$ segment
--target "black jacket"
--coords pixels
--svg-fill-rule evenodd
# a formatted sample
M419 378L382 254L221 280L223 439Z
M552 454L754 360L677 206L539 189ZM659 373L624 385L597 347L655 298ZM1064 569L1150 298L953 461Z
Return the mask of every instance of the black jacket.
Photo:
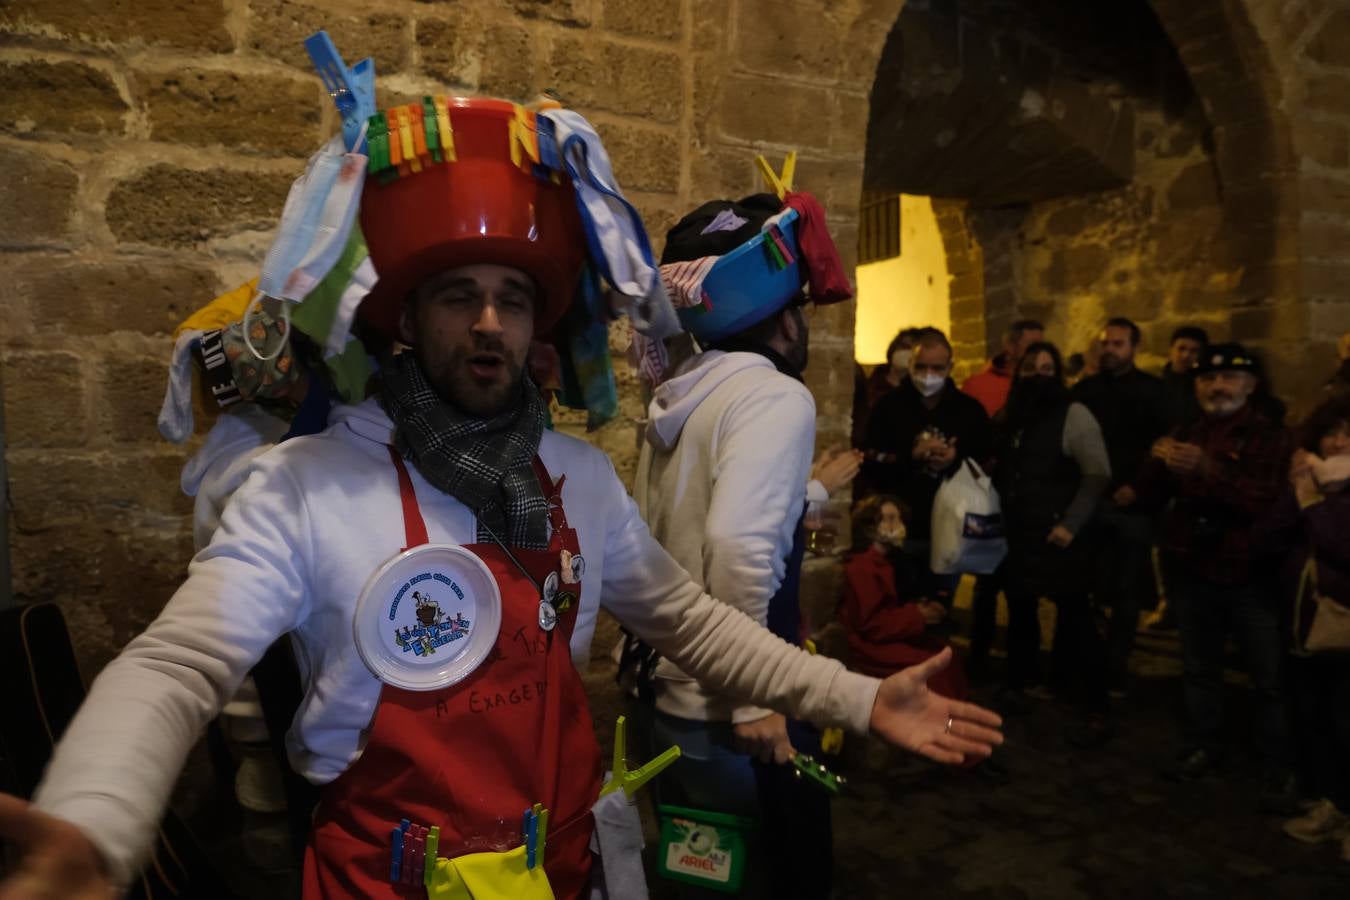
M1073 399L1085 405L1100 424L1112 469L1112 487L1131 482L1148 459L1152 443L1170 430L1168 397L1161 379L1134 368L1121 376L1102 372L1084 379L1074 386L1072 393Z
M931 409L924 405L922 396L909 380L880 399L870 413L864 446L868 458L863 467L863 476L870 493L896 494L910 507L911 515L907 531L913 539L926 540L929 536L933 500L942 478L928 474L926 468L912 459L912 449L919 433L929 427L938 429L949 438L956 438L956 459L946 475L955 470L965 458L971 458L984 467L992 455L993 445L992 425L980 402L963 393L950 378L941 393L937 405Z

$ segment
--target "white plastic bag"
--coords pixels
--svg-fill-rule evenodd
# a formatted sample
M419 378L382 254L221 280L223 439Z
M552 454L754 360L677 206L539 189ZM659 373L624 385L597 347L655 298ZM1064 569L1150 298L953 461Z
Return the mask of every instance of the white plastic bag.
M934 573L943 574L965 573L984 574L993 573L1007 553L1007 547L999 497L990 479L973 460L966 459L958 471L939 487L934 501L931 524L931 568Z

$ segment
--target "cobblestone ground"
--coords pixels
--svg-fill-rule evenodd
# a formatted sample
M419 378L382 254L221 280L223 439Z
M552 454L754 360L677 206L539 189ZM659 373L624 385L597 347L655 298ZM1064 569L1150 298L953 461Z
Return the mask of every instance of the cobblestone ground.
M1304 846L1282 835L1279 817L1258 813L1259 768L1248 752L1244 688L1236 675L1230 679L1231 762L1224 777L1182 785L1160 776L1175 749L1180 687L1175 636L1141 636L1130 695L1116 706L1118 733L1105 747L1091 751L1075 750L1063 740L1073 718L1053 702L1031 702L1022 714L1006 718L1007 745L999 754L1009 772L1006 780L941 768L874 742L850 737L836 768L850 777L849 789L834 803L837 899L1089 900L1095 898L1346 900L1350 897L1350 864L1339 860L1336 845ZM279 817L242 815L212 779L200 753L177 803L203 834L243 898L297 897L295 867ZM606 622L596 636L596 657L586 677L598 730L607 751L620 701L604 651L612 646L616 630ZM654 900L669 895L665 884L651 882Z

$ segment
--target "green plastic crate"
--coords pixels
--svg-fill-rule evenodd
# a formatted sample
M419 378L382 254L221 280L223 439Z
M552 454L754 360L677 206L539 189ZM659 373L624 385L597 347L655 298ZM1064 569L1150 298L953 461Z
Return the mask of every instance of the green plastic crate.
M737 816L674 806L660 805L659 810L661 821L661 835L658 853L658 871L662 877L729 893L738 892L744 876L747 850L746 833L757 827L755 821Z

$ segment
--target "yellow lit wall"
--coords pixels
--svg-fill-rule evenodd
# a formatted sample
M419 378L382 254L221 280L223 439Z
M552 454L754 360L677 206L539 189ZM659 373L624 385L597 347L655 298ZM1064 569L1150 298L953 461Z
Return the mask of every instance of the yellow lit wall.
M885 362L886 347L899 330L906 327L932 325L948 333L950 322L950 277L941 236L930 198L901 194L901 255L897 258L860 266L857 270L857 307L855 325L855 359L864 366Z

